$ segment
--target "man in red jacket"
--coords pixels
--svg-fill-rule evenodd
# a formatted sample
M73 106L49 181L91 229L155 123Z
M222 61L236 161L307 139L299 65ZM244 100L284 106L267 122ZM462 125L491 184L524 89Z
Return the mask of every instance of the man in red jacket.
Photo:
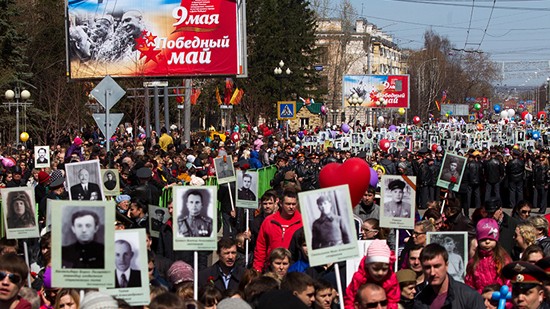
M299 229L303 226L302 217L298 210L298 197L296 191L289 190L285 190L283 194L282 206L279 211L267 217L262 224L259 232L254 253L253 269L261 272L264 268L267 257L273 249L280 247L289 248L290 242L295 231Z

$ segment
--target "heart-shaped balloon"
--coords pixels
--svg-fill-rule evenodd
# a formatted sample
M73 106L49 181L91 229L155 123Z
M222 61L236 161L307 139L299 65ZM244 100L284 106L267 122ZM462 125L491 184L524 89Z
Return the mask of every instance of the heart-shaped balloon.
M353 208L359 203L363 195L368 188L371 178L371 171L369 165L365 160L358 158L352 158L347 160L343 164L333 163L328 164L321 169L319 176L319 181L321 188L326 188L341 185L348 185Z

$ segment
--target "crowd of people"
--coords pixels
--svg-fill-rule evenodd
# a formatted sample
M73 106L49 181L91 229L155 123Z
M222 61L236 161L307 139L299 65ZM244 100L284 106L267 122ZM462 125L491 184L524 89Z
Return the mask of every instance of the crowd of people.
M265 136L251 128L242 126L242 139L206 138L194 135L189 148L177 128L164 128L150 137L133 136L131 130L119 129L111 141L111 151L107 153L96 130L65 130L60 144L50 146L49 158L40 151L40 161L49 160L50 168L36 168L32 144L3 148L1 187L33 187L41 239L27 239L29 265L20 257L24 249L19 240L3 238L0 243L0 309L9 308L131 308L127 301L88 289L84 295L69 287L59 288L51 284L52 238L47 209L48 200L68 200L70 188L66 187L65 164L98 159L101 168L118 169L118 175L109 174L109 188L114 188L112 181L118 177L120 192L110 198L116 203L114 229L145 229L147 237L148 282L137 281L139 271L129 265L135 254L131 243L122 239L115 241L116 288L144 286L150 289L150 308L335 308L497 308L499 301L491 296L505 284L512 289L510 308L547 308L550 297L550 251L549 224L546 215L549 175L548 150L542 147L526 150L513 145L464 151L466 163L457 192L436 185L446 150L439 147L428 148L428 142L416 151L356 151L303 145L298 135L285 139L279 131ZM319 189L319 173L326 164L344 162L354 157L364 159L377 171L379 179L384 175L416 176L416 199L411 209L415 218L414 230L392 229L380 225L380 181L368 187L352 212L358 223L354 235L344 235L333 243L349 243L349 237L371 241L358 268L351 278L346 278L346 262L314 266L309 263L306 237L298 193ZM214 158L231 156L235 171L275 167L276 171L265 192L258 192L258 207L247 216L244 208L234 207L237 193L246 199L255 194L233 184L218 187L218 226L212 226L211 218L195 218L193 222L174 213L174 200L162 193L178 185L201 186L211 183L216 174ZM79 248L63 248L63 263L102 264L103 251L89 248L94 242L76 229L78 224L97 230L96 213L74 212L70 221ZM198 281L194 283L194 255L192 251L173 250L174 236L200 237L200 231L217 234L217 251L198 251ZM10 199L8 227L28 222L29 202L27 196L14 196ZM442 243L428 243L427 232L467 232L467 252L460 254L453 237L442 237ZM315 223L317 228L324 222L340 222L320 198L317 202L324 221ZM150 220L149 205L166 207L169 218L161 210ZM392 181L390 190L403 191L404 181ZM82 251L84 246L88 254L83 260L71 255ZM315 248L331 246L318 241ZM174 232L176 222L180 229ZM30 275L31 285L26 284Z

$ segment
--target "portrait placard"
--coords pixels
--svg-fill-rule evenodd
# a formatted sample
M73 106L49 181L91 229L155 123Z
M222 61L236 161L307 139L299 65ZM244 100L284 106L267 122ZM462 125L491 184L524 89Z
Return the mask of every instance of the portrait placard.
M416 177L401 176L393 175L383 175L381 178L381 198L380 221L380 226L382 227L404 229L414 229L415 207L414 209L416 194Z
M175 186L173 189L174 212L173 229L173 245L175 250L217 250L217 236L216 232L217 226L217 209L216 205L217 201L217 186L202 186L198 187L186 186Z
M258 207L258 196L259 176L258 172L254 171L247 171L237 170L237 177L236 196L236 206L244 208L257 209Z
M101 173L102 185L105 196L116 196L120 194L120 184L119 171L116 169L101 169L100 171Z
M437 181L436 185L443 188L448 189L450 188L453 191L458 192L462 179L466 165L466 157L461 156L454 154L446 153L443 159L443 161Z
M50 167L51 160L50 155L49 146L34 146L34 167L37 168L46 168Z
M214 163L217 180L218 184L222 184L232 182L236 180L235 172L233 164L232 156L225 156L219 157L214 159Z
M449 256L448 261L448 274L452 276L457 281L464 282L465 271L468 260L468 236L467 232L427 232L426 238L427 244L436 243L444 247L447 251Z
M102 288L101 291L120 299L123 299L132 306L138 306L150 304L148 269L147 250L145 229L129 229L127 230L116 230L114 236L114 246L115 272L114 276L115 284L115 288Z
M166 221L170 218L169 210L165 207L161 207L153 205L148 205L149 221L150 233L151 237L158 238L160 233L161 228Z
M348 185L343 185L327 188L303 192L298 194L303 221L309 260L311 266L318 266L358 257L357 240L355 234L352 207Z
M92 288L115 287L114 254L114 239L115 203L111 201L77 201L55 200L50 202L52 218L61 218L52 222L52 286L59 288L65 287L78 288Z
M99 160L90 160L81 162L69 163L65 165L67 185L69 189L69 198L72 200L88 200L92 201L97 200L104 200L103 186L98 184L102 183L101 178Z
M39 233L37 221L37 217L35 211L34 190L30 187L16 187L12 188L2 188L0 191L2 198L2 210L6 235L6 239L12 239L35 238L39 237Z

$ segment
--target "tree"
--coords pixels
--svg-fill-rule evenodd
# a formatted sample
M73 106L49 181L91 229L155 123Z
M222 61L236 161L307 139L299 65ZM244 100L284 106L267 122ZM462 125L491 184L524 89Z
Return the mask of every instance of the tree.
M315 28L316 22L314 13L310 8L308 2L303 0L250 0L247 4L247 17L249 78L243 81L237 80L237 85L241 84L246 93L242 103L242 111L247 114L247 118L256 120L259 114L270 119L275 119L275 102L281 100L296 100L300 97L318 97L326 91L320 87L320 78L313 66L318 63L318 51L315 47ZM287 78L282 78L278 81L273 71L281 59L293 73Z

